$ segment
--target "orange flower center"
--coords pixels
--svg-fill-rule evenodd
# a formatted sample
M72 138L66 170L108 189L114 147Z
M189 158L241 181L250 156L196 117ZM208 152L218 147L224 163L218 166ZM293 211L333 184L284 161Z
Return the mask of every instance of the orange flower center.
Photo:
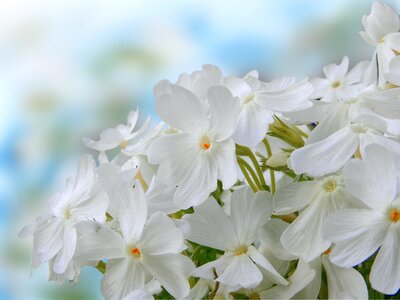
M329 247L326 251L325 250L323 254L325 255L329 255L331 253L331 249Z
M135 248L130 249L130 253L135 257L140 257L141 253L141 252L137 247L133 247Z
M211 147L211 141L209 137L208 136L204 136L200 138L200 142L199 142L201 149L205 150L209 150Z
M389 215L390 221L394 222L396 223L400 221L400 210L396 209L390 209L389 211Z

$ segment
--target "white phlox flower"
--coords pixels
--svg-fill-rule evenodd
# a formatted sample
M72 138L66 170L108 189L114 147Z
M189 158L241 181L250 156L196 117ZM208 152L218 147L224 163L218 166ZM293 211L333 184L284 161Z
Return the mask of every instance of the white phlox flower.
M80 239L77 257L90 261L98 261L104 259L108 259L107 267L101 285L102 293L106 299L121 299L135 290L144 288L146 283L154 278L172 295L177 298L186 296L190 290L188 278L193 269L193 263L189 258L180 254L185 249L183 235L170 218L164 214L158 212L148 217L147 206L144 192L140 185L136 185L134 189L128 184L124 184L119 187L119 196L120 209L117 217L120 225L121 233L115 231L105 224L93 222L83 222L79 224Z
M52 260L51 269L55 274L61 274L68 272L67 278L74 281L77 274L76 269L72 260L76 250L77 240L76 223L88 220L95 220L100 223L105 221L109 201L106 193L100 190L96 180L96 176L95 163L91 156L86 155L81 158L79 163L76 178L68 178L65 190L54 195L49 202L50 214L43 218L38 219L35 224L24 228L20 234L22 236L33 235L33 247L34 257L33 266Z
M369 145L366 150L362 160L355 159L348 163L344 169L344 177L346 189L363 203L365 207L358 209L345 209L334 213L329 216L324 226L325 237L335 243L331 255L331 261L340 266L348 268L357 265L369 257L380 248L372 267L370 275L370 281L373 288L386 294L393 294L397 292L400 286L400 272L398 267L400 260L400 245L399 241L400 233L400 203L398 195L399 179L399 173L395 161L390 151L378 145Z
M186 219L189 223L191 229L188 239L194 242L213 248L224 251L224 255L214 261L199 267L194 274L201 277L210 274L210 270L214 267L217 275L216 280L224 284L232 286L238 285L245 288L249 288L257 286L264 277L259 269L264 269L271 280L276 283L287 284L287 281L280 275L266 258L257 249L253 244L258 237L258 229L269 219L272 210L271 197L268 192L262 191L255 194L247 187L243 187L233 193L230 203L231 212L229 218L224 211L212 197L196 208L194 214L186 215Z

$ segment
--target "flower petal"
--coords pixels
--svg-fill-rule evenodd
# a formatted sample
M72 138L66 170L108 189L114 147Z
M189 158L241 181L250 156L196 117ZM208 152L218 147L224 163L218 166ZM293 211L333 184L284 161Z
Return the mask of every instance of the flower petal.
M400 261L400 227L396 224L391 224L391 225L371 269L370 277L370 281L373 288L384 294L394 294L400 289L400 273L399 269Z
M355 152L358 146L359 142L358 134L352 131L350 127L345 127L323 140L316 143L310 144L294 151L291 156L291 164L293 169L297 174L306 173L315 177L335 172L341 168L351 157Z
M253 288L257 286L261 281L263 277L261 272L250 258L247 254L243 254L238 256L233 257L230 263L222 274L218 276L217 281L230 286L239 285L245 288Z
M177 255L171 254L167 254L163 255L142 255L142 261L146 268L165 289L173 296L178 299L184 297L190 293L190 286L188 280L188 278L194 268L194 264L188 257L178 254Z
M142 234L139 247L142 245L142 251L148 255L155 255L166 254L170 253L175 254L179 253L183 250L184 246L184 242L183 233L177 228L172 220L161 212L157 212L153 214L147 222Z
M101 290L104 297L111 300L116 299L121 299L132 291L136 289L142 288L145 284L145 271L140 262L134 259L126 258L111 266L107 268L101 282Z
M238 239L234 228L232 224L222 208L218 204L214 198L210 197L202 204L194 208L194 214L185 215L185 219L189 222L191 229L188 239L199 244L220 250L233 249L238 245Z
M270 217L272 210L272 197L270 193L266 191L260 191L256 193L253 192L250 187L245 186L233 192L230 204L230 219L236 230L239 241L240 244L249 245L255 241L262 226Z
M346 209L332 213L325 222L323 230L323 234L325 238L335 243L335 245L330 256L331 261L336 265L347 268L352 267L360 263L373 254L379 248L383 241L387 228L386 216L374 211L367 209Z
M78 244L76 256L83 260L96 261L104 259L112 259L125 257L127 255L125 242L121 236L110 228L103 224L89 221L85 222L82 222L77 225L78 234Z

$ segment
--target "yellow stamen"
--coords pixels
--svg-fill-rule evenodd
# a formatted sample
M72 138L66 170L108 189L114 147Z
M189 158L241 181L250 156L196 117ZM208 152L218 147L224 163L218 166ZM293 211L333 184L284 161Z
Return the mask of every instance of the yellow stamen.
M332 88L336 88L335 89L339 87L341 84L341 82L337 80L335 81L331 84Z
M243 255L241 254L246 254L248 250L248 247L244 245L242 246L241 246L235 249L235 252L234 252L236 256Z
M128 146L129 142L125 140L123 141L118 145L123 149L126 148Z
M334 192L336 190L337 184L335 180L331 179L327 180L324 184L323 187L326 192Z

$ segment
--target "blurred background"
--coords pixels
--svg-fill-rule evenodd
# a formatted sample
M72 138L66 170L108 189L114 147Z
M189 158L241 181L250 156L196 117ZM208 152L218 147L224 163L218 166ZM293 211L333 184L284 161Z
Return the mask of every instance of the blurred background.
M101 130L125 122L129 110L139 107L143 118L150 113L155 121L152 88L161 78L175 81L180 73L201 69L202 64L209 63L220 65L225 74L243 75L253 69L257 69L265 81L281 75L293 75L299 78L322 75L322 67L331 62L339 63L344 55L348 55L352 64L371 57L373 49L362 40L358 33L362 29L361 17L369 13L372 0L344 0L326 1L316 0L170 1L42 0L32 1L2 0L0 4L0 249L0 299L100 299L99 285L100 275L97 270L87 268L83 270L79 283L73 287L47 282L47 265L36 269L30 278L30 254L31 240L21 240L16 237L22 227L33 222L36 216L46 213L46 204L52 194L63 187L66 177L74 174L78 157L86 151L80 139L85 136L96 138ZM400 11L399 1L388 1L396 9Z

